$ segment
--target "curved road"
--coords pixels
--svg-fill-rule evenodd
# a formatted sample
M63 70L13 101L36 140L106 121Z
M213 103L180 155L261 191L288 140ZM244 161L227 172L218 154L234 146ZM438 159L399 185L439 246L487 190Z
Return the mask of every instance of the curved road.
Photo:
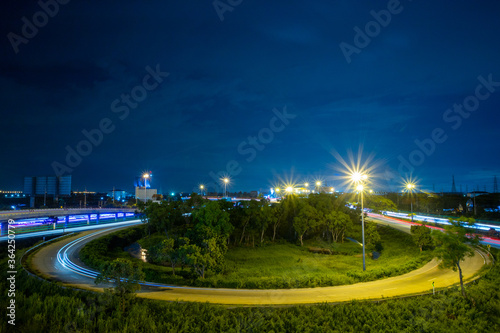
M331 287L291 289L261 290L200 288L160 285L154 286L143 286L138 296L152 299L172 301L187 301L206 302L231 305L269 305L306 304L326 302L342 302L357 299L377 299L430 292L434 281L436 289L446 287L459 283L458 273L448 269L442 270L437 267L438 263L435 259L423 267L407 274L371 282ZM100 232L90 231L49 244L38 251L32 258L32 268L36 270L37 274L49 279L60 281L63 285L89 290L102 291L104 285L95 286L93 278L83 276L70 270L66 266L71 262L78 266L86 267L78 258L79 251L86 243L107 233L115 231L120 228L111 227ZM482 266L490 261L483 254L476 251L475 256L467 259L463 262L462 267L465 281L472 279ZM67 257L68 261L58 260L58 252L61 260ZM68 248L69 243L74 246Z

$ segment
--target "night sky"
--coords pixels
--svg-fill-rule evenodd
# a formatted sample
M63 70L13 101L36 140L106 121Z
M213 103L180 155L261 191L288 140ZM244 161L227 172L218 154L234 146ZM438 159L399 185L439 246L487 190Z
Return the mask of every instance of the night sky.
M452 174L459 187L492 191L494 175L500 176L499 126L500 122L500 1L252 1L248 0L196 1L62 1L46 8L47 15L36 1L4 0L0 5L2 45L0 68L1 132L0 190L22 190L23 176L72 174L74 190L106 191L114 187L132 190L134 177L147 170L153 173L153 187L166 191L188 191L213 181L210 173L230 173L232 191L266 190L281 178L298 182L321 179L336 187L339 173L336 152L347 161L349 151L357 158L359 150L377 166L377 189L398 190L400 179L411 174L425 189L450 191ZM75 152L67 162L68 149Z

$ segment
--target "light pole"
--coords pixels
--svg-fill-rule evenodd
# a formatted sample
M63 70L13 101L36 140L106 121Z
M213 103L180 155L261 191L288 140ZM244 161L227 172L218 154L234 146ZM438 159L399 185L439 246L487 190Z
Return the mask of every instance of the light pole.
M143 177L144 179L145 196L145 203L147 203L147 179L149 178L149 174L148 173L144 173Z
M411 222L413 222L413 206L412 195L413 191L415 188L415 184L411 183L407 183L406 186L406 188L410 194L411 208Z
M320 189L321 185L322 185L320 181L317 181L315 184L317 188L317 193L319 194L320 193Z
M361 198L361 205L362 227L362 247L363 267L363 271L367 270L366 269L365 256L365 242L364 221L364 208L363 195L364 187L362 183L362 182L368 178L367 174L362 174L358 172L354 172L351 176L352 181L357 184L356 189L356 190L360 192Z
M200 185L199 188L200 186L200 195L203 196L203 193L204 185Z
M224 197L227 197L227 184L229 183L229 179L227 177L223 179L224 185Z

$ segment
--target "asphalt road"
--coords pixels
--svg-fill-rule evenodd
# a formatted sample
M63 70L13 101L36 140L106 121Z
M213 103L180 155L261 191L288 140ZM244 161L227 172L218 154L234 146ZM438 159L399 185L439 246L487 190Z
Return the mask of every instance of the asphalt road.
M443 270L438 268L438 262L434 259L423 267L404 275L370 282L333 287L263 290L225 289L184 287L174 286L150 287L143 287L138 296L146 298L170 301L187 301L206 302L231 305L268 305L309 304L327 302L341 302L353 300L376 299L431 292L433 281L436 288L443 288L459 283L458 273L448 269ZM57 255L60 249L71 242L82 237L96 232L88 231L80 234L48 245L34 255L32 263L38 274L44 277L59 281L64 285L84 289L102 291L103 286L96 286L92 278L82 276L67 269L57 259ZM462 263L462 267L465 281L469 280L489 261L482 253L476 252L474 257L468 258ZM71 261L80 266L85 267L78 257L79 250L88 242L109 232L113 232L118 229L110 227L110 229L102 230L74 246L67 254Z

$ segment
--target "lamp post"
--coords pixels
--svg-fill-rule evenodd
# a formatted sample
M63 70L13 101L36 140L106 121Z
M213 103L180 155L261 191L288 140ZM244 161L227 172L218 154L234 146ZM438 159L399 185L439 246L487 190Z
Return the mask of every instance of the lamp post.
M223 179L224 185L224 197L227 197L227 184L229 183L229 179L227 177Z
M144 173L143 177L144 179L145 196L145 203L147 203L147 179L149 178L149 174L148 173Z
M317 188L318 194L320 193L320 189L321 185L322 185L320 181L317 181L315 184Z
M203 196L203 193L204 185L200 185L199 188L200 186L200 195Z
M363 267L363 271L367 270L366 269L365 256L365 242L364 221L364 208L363 195L364 187L362 183L362 182L368 178L366 174L362 174L358 172L354 172L351 176L352 181L357 184L356 189L356 190L360 192L361 198L361 205L362 227L362 247Z
M411 222L413 222L413 206L412 195L413 191L415 188L415 184L411 183L407 183L406 186L406 188L410 194L411 208Z

